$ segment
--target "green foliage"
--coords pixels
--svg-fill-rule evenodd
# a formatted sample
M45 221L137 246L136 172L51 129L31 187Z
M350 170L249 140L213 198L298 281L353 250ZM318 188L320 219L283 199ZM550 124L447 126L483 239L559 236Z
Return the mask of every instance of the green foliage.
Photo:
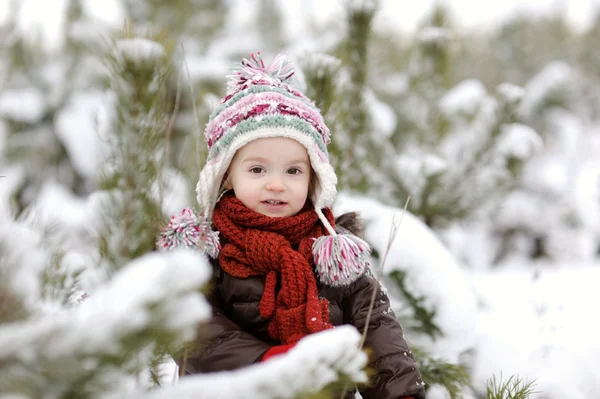
M496 376L492 376L486 383L486 399L528 399L533 393L539 393L533 389L535 389L535 385L534 381L528 381L517 375L513 375L507 381L502 381L502 377L498 381Z
M372 20L377 9L375 1L371 6L356 7L349 3L346 7L346 23L347 35L337 51L330 55L318 54L304 58L301 63L306 79L307 92L321 110L328 126L333 133L331 142L328 149L331 157L331 162L337 172L339 189L345 189L366 192L370 186L365 169L376 163L378 155L378 146L370 134L371 130L370 112L365 97L367 89L368 72L368 51Z
M165 142L169 126L168 99L166 85L171 69L171 54L173 45L164 32L138 31L132 26L127 26L121 38L112 41L106 60L110 71L108 85L116 95L115 111L116 115L109 139L111 151L98 186L107 193L109 200L104 204L103 227L100 246L102 258L106 260L110 269L116 270L128 261L153 250L156 237L163 219L161 208L164 192L162 171L165 160Z
M174 0L167 2L160 0L146 0L143 5L137 0L125 0L124 4L132 21L138 25L146 24L150 21L157 27L167 30L172 37L180 38L182 36L193 38L193 45L203 48L209 44L204 38L211 36L223 26L228 6L226 2L219 0Z
M432 356L428 353L413 346L413 351L418 363L422 378L426 384L426 388L436 385L443 386L447 391L451 399L460 399L460 395L466 388L470 386L470 377L466 366L453 364Z
M393 281L399 290L407 304L411 309L413 313L413 317L409 320L403 320L403 327L419 333L423 333L434 339L439 338L443 336L443 332L440 328L434 321L436 313L435 309L428 309L425 305L426 297L416 297L410 289L406 285L406 275L405 271L395 270L389 274L389 278Z

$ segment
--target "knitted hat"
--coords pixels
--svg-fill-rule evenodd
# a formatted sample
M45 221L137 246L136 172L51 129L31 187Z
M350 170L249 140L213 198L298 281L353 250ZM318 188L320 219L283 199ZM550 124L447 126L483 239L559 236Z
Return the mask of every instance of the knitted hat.
M241 67L228 76L227 94L211 115L204 134L209 150L207 161L201 172L196 190L200 216L185 209L181 215L172 218L170 225L161 235L158 243L159 247L165 249L187 245L196 245L210 256L217 258L219 249L218 234L210 228L210 222L215 205L224 191L223 179L236 152L245 145L259 138L284 137L296 140L306 148L316 179L311 195L311 201L320 220L330 235L316 239L313 249L317 272L322 282L332 285L346 284L361 274L365 269L370 248L362 239L350 234L338 235L321 210L332 205L336 195L337 176L329 161L327 145L330 141L330 133L319 110L312 101L291 85L291 78L294 73L292 65L281 55L276 56L270 66L266 66L259 53L241 61Z

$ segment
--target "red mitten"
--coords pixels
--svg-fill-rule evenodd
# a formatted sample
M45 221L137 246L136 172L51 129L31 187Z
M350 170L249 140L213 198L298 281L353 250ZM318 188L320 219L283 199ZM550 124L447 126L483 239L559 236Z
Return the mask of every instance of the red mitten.
M265 353L259 361L263 362L267 360L272 357L285 353L292 348L295 344L284 344L286 345L281 345L273 346L268 350Z

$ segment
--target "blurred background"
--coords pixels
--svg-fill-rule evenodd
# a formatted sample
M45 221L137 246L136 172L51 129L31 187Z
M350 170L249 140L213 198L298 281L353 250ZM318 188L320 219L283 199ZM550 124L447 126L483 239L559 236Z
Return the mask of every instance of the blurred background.
M121 34L126 24L164 30L159 38L168 49L173 72L168 79L168 106L164 111L171 119L166 156L163 214L170 215L195 204L195 184L206 153L202 129L225 91L225 76L240 59L260 51L266 62L282 52L296 65L295 82L321 109L332 132L331 157L339 178L340 201L334 211L361 209L367 222L367 237L376 249L385 247L387 228L377 224L403 208L409 196L408 215L401 226L396 251L384 267L384 279L410 339L434 358L465 368L471 388L457 397L477 397L491 375L518 375L536 382L539 398L591 398L600 397L600 347L595 308L600 299L600 19L600 0L425 1L409 2L383 0L0 0L0 200L14 216L34 207L73 237L69 249L82 252L81 235L89 221L93 194L102 188L97 176L111 153L106 133L119 109L106 60L115 34ZM442 378L430 390L431 397L449 397ZM91 276L81 284L90 291L95 281Z

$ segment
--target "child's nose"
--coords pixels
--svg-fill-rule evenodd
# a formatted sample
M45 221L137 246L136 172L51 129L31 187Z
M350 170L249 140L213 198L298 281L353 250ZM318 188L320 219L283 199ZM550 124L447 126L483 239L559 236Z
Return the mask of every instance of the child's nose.
M284 190L284 187L283 182L280 176L274 176L269 179L269 180L266 185L267 190L271 191L280 192Z

